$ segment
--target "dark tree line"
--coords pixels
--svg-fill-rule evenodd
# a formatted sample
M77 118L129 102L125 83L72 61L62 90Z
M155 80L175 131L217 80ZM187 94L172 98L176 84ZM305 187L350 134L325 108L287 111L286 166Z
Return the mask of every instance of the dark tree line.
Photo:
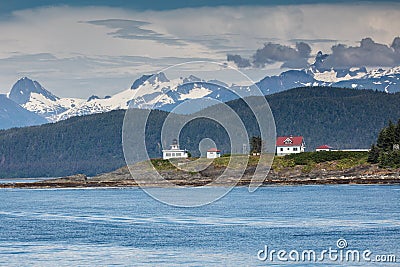
M400 167L400 118L397 124L395 124L391 121L389 121L389 124L381 130L378 136L376 144L372 145L369 155L368 160L371 163L378 163L382 167Z

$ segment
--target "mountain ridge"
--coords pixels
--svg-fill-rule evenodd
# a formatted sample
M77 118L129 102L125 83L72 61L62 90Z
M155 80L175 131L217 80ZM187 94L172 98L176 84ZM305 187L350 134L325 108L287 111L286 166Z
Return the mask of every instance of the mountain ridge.
M87 99L73 98L59 98L37 82L25 77L16 82L7 96L27 110L35 113L50 122L54 122L77 116L87 115L121 109L127 109L130 105L135 108L158 109L170 112L187 100L192 102L186 109L177 109L183 113L191 113L196 112L211 105L216 101L225 102L237 99L239 94L242 97L253 95L260 95L260 89L262 94L267 95L303 86L317 86L338 87L358 89L372 89L389 93L400 92L400 66L388 69L374 69L369 71L365 68L333 69L323 69L319 64L323 59L324 55L318 53L315 63L307 69L285 71L278 75L265 77L256 83L257 88L253 86L228 85L218 80L204 80L193 75L171 80L162 72L155 75L144 75L135 80L130 88L110 96L103 98L92 96Z

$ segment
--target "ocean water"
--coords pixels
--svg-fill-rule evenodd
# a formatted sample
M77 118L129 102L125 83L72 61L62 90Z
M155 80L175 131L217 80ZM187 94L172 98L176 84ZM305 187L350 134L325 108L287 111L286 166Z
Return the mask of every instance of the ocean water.
M251 194L244 186L236 188L223 198L209 205L195 208L179 208L160 203L150 197L139 188L115 189L74 189L44 190L0 189L0 266L270 266L284 266L293 264L300 266L321 266L321 262L311 260L297 261L292 260L282 261L276 258L261 260L266 246L270 250L300 251L313 250L317 253L330 248L345 252L349 249L361 251L370 250L372 254L369 259L375 260L374 256L396 255L397 263L353 262L324 259L323 266L397 266L400 260L400 186L353 185L334 186L302 186L264 187ZM348 246L340 250L337 243L338 239L346 240Z

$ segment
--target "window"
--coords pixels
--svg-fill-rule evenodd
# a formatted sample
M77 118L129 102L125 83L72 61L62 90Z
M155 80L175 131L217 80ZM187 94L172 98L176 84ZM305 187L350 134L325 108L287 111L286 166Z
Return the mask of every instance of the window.
M283 151L283 148L280 148L280 151Z
M292 151L298 151L298 148L296 147L292 149L294 150Z
M166 156L169 157L171 156L171 153L166 153Z
M181 156L181 153L176 153L176 156L179 157Z
M286 144L292 144L293 141L289 138L288 138L283 142Z
M172 156L175 157L175 153L172 153Z
M290 149L291 148L287 148L288 152Z

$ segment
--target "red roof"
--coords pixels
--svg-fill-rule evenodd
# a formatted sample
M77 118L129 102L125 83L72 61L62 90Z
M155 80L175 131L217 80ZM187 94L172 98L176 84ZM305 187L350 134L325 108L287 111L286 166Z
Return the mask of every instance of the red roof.
M276 142L276 146L301 146L303 142L303 137L301 136L281 136L283 137L278 137Z
M316 148L317 149L332 149L332 147L328 145L322 145Z
M216 148L212 148L207 151L208 152L219 152L221 151Z

